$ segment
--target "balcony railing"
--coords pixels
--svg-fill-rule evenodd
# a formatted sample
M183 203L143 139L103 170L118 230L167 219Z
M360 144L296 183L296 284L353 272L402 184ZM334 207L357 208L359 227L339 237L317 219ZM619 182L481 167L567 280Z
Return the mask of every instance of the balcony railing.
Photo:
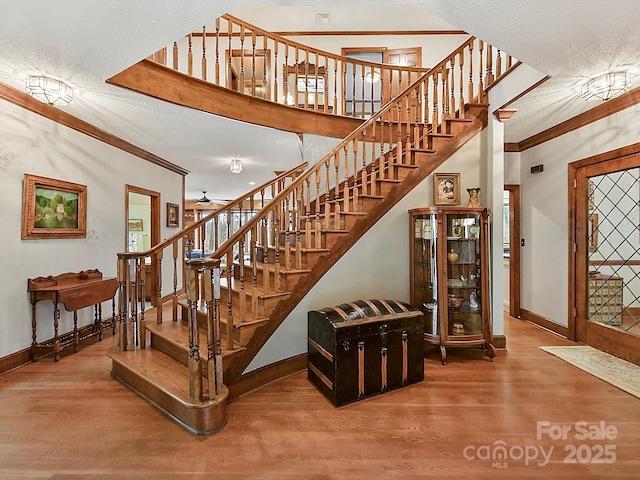
M270 33L229 15L216 19L211 28L203 27L202 32L195 32L152 55L153 60L181 72L226 88L276 103L323 113L363 118L369 117L428 71L428 68L386 65L358 60L315 49ZM457 63L453 60L449 67L459 72L460 80L449 79L447 87L453 88L468 78L469 83L488 84L515 64L513 58L475 39L470 39L471 55L476 57L474 65L460 57Z

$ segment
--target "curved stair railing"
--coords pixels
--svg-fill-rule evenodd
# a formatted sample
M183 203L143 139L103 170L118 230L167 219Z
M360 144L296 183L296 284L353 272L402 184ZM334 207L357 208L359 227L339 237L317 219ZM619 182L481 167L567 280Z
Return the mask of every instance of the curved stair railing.
M428 68L386 65L349 58L313 48L273 34L227 14L215 20L212 32L205 25L201 32L194 32L149 57L156 62L213 84L284 105L331 114L367 118L427 72ZM476 45L477 70L472 69L470 63L458 63L460 74L466 77L485 73L487 84L514 65L514 58L477 40Z
M203 245L207 231L218 232L221 224L225 225L227 237L232 236L235 231L229 216L234 212L250 211L255 212L264 207L280 192L288 187L289 183L307 167L306 161L290 170L279 174L273 179L225 205L145 252L118 252L118 278L119 284L118 307L117 348L121 351L133 350L146 347L146 337L145 328L147 311L145 300L145 285L148 280L145 274L145 263L149 262L155 269L157 288L153 289L151 304L157 307L155 311L156 323L161 324L163 320L163 304L170 301L172 308L172 319L177 321L178 299L186 275L184 261L185 257L191 257L195 234L198 233ZM170 294L163 296L163 260L166 254L171 258L172 266L168 276L172 277L172 288ZM216 234L216 248L219 236ZM236 228L242 228L242 223Z

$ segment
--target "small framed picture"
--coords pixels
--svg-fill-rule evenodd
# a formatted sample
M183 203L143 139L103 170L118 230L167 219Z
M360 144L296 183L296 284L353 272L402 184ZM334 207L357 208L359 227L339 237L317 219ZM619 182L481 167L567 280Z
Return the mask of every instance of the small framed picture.
M171 203L167 203L166 219L167 227L179 227L179 205Z
M433 178L433 183L434 205L460 205L460 189L459 185L460 181L460 173L434 173Z
M128 229L129 231L138 232L144 231L143 223L143 219L129 219L128 222Z

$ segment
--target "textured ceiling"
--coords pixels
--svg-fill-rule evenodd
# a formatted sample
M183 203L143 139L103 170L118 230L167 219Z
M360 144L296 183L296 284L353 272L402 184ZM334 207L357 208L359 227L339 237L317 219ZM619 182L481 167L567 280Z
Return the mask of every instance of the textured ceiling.
M166 45L229 11L243 18L241 7L271 6L276 1L164 0L114 0L95 2L80 0L0 0L0 81L22 90L27 75L38 73L59 77L75 88L77 98L67 109L69 113L191 171L186 180L187 197L196 198L206 189L210 198L229 199L247 191L251 180L261 183L272 176L273 170L283 170L302 162L299 141L295 135L243 124L168 104L106 84L105 80ZM490 43L550 77L549 81L510 106L519 110L505 126L506 142L520 141L593 107L578 97L581 84L590 77L610 69L624 67L637 76L640 63L640 9L637 0L478 0L366 1L314 2L290 0L290 7L275 5L276 13L258 15L264 22L251 18L246 20L268 30L276 17L279 30L333 29L338 30L462 29ZM228 160L234 156L242 157L246 168L242 176L228 174ZM331 26L315 25L316 12L331 12Z

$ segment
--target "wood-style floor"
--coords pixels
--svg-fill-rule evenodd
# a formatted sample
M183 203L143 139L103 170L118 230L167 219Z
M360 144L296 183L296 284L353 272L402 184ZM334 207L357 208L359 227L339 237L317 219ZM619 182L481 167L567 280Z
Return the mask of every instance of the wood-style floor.
M220 433L207 437L193 436L110 376L110 362L105 353L114 338L82 348L78 353L64 356L58 364L48 358L0 376L0 479L114 479L280 479L545 478L640 478L640 400L541 351L538 346L572 343L521 320L507 318L505 328L509 348L490 363L478 348L449 350L447 366L441 364L435 352L425 359L425 381L336 409L308 382L305 371L277 381L228 406L229 423ZM577 440L576 422L586 422L590 429L606 425L610 439ZM569 426L568 439L553 439L545 432L538 441L538 422L546 422L552 432ZM503 460L484 459L505 446L508 454ZM545 465L540 448L550 459Z

